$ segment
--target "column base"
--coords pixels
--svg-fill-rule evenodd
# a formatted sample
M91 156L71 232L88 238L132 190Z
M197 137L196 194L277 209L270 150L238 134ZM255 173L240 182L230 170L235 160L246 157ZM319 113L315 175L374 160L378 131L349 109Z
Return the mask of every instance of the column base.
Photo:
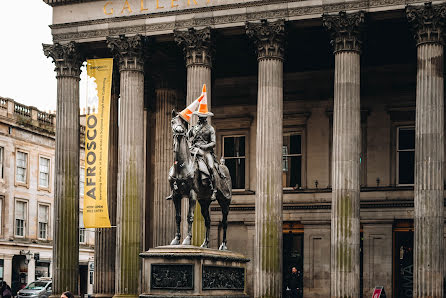
M114 297L114 293L96 293L98 294L93 294L92 297L95 298L112 298Z
M137 298L140 296L137 294L116 294L112 297L115 298Z
M49 298L60 298L62 294L62 293L59 295L50 295ZM81 298L81 296L79 295L74 295L73 294L74 298Z

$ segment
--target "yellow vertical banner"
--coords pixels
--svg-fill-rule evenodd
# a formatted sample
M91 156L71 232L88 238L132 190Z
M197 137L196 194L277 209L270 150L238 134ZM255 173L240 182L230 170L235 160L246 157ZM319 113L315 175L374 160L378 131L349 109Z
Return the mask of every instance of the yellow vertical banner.
M107 192L108 158L109 134L110 109L111 89L113 63L113 59L95 59L87 60L87 105L85 139L85 166L84 207L83 212L84 226L87 228L107 228L111 227L108 213Z

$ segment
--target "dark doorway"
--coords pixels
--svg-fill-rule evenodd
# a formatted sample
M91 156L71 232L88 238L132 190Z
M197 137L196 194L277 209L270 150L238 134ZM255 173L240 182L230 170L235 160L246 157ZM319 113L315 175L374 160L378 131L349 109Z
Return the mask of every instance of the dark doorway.
M18 291L27 285L27 273L28 269L27 264L24 263L26 259L24 255L14 255L12 261L12 275L11 288L13 296L17 295L17 291Z
M393 255L394 261L394 298L413 298L413 240L414 236L413 232L413 228L394 228L394 251Z
M300 272L300 277L302 280L302 286L303 284L303 264L304 240L303 227L301 224L293 223L284 223L283 228L284 233L283 236L283 293L287 293L286 292L288 277L290 276L293 266Z
M88 266L86 265L80 265L79 268L79 284L80 282L79 289L80 297L83 298L87 295L88 291Z

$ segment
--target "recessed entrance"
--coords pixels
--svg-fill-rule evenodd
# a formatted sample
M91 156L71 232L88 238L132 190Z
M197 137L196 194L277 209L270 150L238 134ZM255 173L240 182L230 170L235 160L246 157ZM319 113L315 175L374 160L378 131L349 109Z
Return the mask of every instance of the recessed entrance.
M393 236L394 249L393 254L393 297L398 298L413 298L413 245L414 241L413 224L412 222L402 222L395 225Z
M303 225L295 222L284 222L283 227L283 293L287 293L285 292L287 285L287 277L290 275L292 267L296 267L296 268L300 273L302 280L303 285L303 266L304 238L304 234Z

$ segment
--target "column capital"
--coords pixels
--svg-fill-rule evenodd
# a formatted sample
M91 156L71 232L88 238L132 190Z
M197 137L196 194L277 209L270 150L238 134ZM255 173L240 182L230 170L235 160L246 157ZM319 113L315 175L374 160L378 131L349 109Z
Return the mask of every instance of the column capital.
M127 37L125 35L121 35L118 37L107 37L107 45L110 49L112 53L119 61L119 71L127 70L140 71L142 72L144 68L144 57L146 45L146 39L142 36L138 34L138 35Z
M64 76L68 76L75 77L80 79L80 75L81 71L80 68L85 59L79 49L77 43L72 41L66 44L55 43L53 44L42 44L45 57L51 57L56 66L55 70L57 74L57 77Z
M200 65L208 67L212 67L212 60L214 52L215 52L213 35L210 26L202 29L198 30L194 28L190 28L186 31L174 30L174 38L176 43L181 47L182 47L185 55L186 63L187 67L194 65Z
M361 11L354 13L348 14L344 11L340 11L338 15L331 15L323 14L323 25L330 34L331 43L334 49L334 53L342 51L353 51L360 52L362 43L361 39L361 35L362 31L365 21L365 12Z
M432 2L428 2L421 6L406 6L406 14L408 22L414 34L414 38L417 44L418 45L426 43L431 43L444 44L444 40L443 36L446 17L446 4L444 3L437 5L432 5Z
M257 48L258 59L278 59L283 60L284 56L285 34L285 21L281 19L274 22L269 22L265 19L258 23L254 23L246 22L245 29L246 29L246 33L250 39L252 39L254 43Z

